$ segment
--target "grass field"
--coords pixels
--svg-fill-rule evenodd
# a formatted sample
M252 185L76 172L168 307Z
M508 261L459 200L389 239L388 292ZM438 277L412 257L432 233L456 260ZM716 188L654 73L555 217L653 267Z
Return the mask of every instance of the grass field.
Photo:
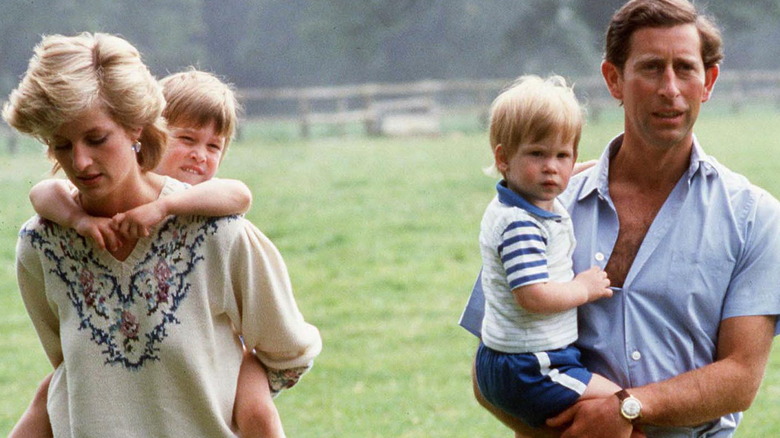
M276 128L248 127L229 153L220 175L244 180L254 192L254 205L248 217L276 243L287 261L300 307L308 319L321 329L325 347L312 372L298 386L277 400L289 437L452 437L509 436L508 432L474 403L471 393L469 372L476 341L456 324L480 264L476 239L483 208L493 195L493 181L480 172L491 161L485 135L480 132L448 133L438 138L392 139L351 136L299 142ZM48 165L40 153L23 152L11 157L0 154L0 403L0 435L6 435L27 404L39 380L50 370L19 298L14 275L14 246L18 227L32 212L27 200L28 188L47 173ZM716 108L706 108L696 130L709 153L776 195L780 195L779 111L769 108L736 114ZM775 348L761 392L741 427L739 437L762 437L775 435L780 426L776 411L780 398L780 353ZM583 159L597 157L605 143L620 130L620 114L608 113L586 127L580 151Z

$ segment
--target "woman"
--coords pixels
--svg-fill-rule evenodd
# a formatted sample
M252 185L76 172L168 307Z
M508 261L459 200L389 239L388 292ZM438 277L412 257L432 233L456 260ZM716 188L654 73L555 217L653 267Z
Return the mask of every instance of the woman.
M267 368L273 390L291 386L309 367L322 346L317 329L304 321L295 303L284 262L271 242L243 218L168 217L149 237L124 242L116 251L102 251L78 234L35 216L22 227L17 250L18 279L24 302L55 372L48 391L48 408L54 436L168 436L235 437L232 412L242 352L237 330ZM3 116L11 126L44 142L57 168L61 168L77 189L75 197L87 214L109 217L187 187L180 182L151 173L161 157L167 136L160 116L165 103L159 86L143 63L137 50L124 40L110 35L85 33L74 37L48 36L37 46L26 74L4 108Z

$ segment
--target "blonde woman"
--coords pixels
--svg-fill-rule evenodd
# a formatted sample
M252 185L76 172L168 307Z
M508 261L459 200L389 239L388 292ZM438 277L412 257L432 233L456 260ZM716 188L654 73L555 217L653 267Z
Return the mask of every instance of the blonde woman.
M242 346L233 329L237 330L267 368L270 381L281 388L300 377L311 365L322 346L317 328L305 322L295 303L284 261L272 243L246 220L235 216L225 217L170 216L152 229L149 237L125 238L117 248L103 251L75 231L34 216L22 228L17 249L18 280L25 305L55 371L48 389L48 409L54 436L159 436L236 437L232 418L238 372L242 361ZM187 188L183 183L149 172L157 166L167 141L162 114L164 100L159 86L132 45L112 35L86 33L71 37L47 36L36 48L27 72L3 109L3 117L13 127L46 143L49 155L77 189L75 198L88 215L110 217Z

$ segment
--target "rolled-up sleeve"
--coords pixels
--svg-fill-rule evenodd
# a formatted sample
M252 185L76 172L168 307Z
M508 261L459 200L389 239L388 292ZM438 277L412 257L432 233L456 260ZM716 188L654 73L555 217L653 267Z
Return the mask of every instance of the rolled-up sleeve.
M321 351L322 343L318 329L304 320L295 300L287 268L278 250L269 239L250 223L246 222L240 245L234 246L230 257L234 292L240 306L241 320L241 333L248 348L252 348L258 358L268 370L269 382L274 392L293 386L297 381L311 366L314 359Z

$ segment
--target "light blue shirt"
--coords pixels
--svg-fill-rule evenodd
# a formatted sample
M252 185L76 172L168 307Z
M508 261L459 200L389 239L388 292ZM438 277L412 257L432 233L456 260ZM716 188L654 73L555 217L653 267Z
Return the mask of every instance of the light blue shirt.
M728 169L706 154L694 138L690 165L656 216L643 241L621 289L616 287L614 296L579 307L580 337L576 344L582 350L585 366L624 387L634 387L664 380L713 362L716 354L718 328L723 319L739 316L780 314L780 205L774 197ZM618 234L618 217L608 190L608 162L622 144L622 136L613 140L594 168L573 177L567 190L560 198L572 215L577 243L573 258L575 273L595 265L605 268ZM695 428L643 428L650 437L731 437L741 418L741 412ZM476 286L460 324L478 335L474 322L480 319L480 289ZM780 332L780 325L776 325L775 336Z

